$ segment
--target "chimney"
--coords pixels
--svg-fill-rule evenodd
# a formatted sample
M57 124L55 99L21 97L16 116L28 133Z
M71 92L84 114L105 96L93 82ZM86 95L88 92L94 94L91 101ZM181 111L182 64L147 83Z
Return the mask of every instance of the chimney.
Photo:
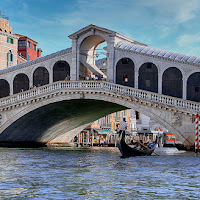
M41 48L37 48L37 58L40 58L41 57L42 49Z

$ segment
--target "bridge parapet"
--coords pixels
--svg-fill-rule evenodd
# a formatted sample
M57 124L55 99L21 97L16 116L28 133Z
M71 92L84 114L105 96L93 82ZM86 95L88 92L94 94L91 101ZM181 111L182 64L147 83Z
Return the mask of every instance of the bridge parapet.
M133 88L117 84L111 83L104 81L58 81L47 85L31 89L8 97L2 98L0 100L0 108L6 107L14 103L16 103L20 101L51 93L52 92L69 89L70 90L89 90L93 91L101 89L101 90L113 92L117 95L123 96L127 96L132 98L136 98L136 100L145 100L153 103L157 103L166 105L186 110L190 113L195 113L200 111L200 104L196 102L181 99L164 95L151 92Z

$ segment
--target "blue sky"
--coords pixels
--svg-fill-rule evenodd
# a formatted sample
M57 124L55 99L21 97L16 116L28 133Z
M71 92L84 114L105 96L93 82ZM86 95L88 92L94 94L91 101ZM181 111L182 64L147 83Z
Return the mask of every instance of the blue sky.
M4 11L10 19L10 24L13 28L13 33L18 33L29 37L38 42L38 47L42 48L43 52L42 56L70 47L71 47L71 41L67 36L90 24L94 24L100 26L113 30L132 38L138 41L160 49L178 52L198 56L200 57L200 1L198 0L111 0L3 0L0 4L0 10Z

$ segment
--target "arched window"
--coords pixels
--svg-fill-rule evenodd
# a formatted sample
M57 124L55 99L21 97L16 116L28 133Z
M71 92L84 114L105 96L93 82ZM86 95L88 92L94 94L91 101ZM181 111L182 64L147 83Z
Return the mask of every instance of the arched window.
M197 72L191 75L190 76L187 81L187 99L192 101L196 101L199 102L200 100L200 72Z
M116 83L119 84L128 86L133 87L134 87L134 65L133 61L129 58L123 58L119 60L116 66Z
M49 83L49 75L48 70L44 67L39 67L34 71L33 78L33 85L37 86L39 85L43 86L41 85L45 85Z
M0 79L0 98L5 97L10 95L10 88L9 84L6 80L2 79Z
M13 93L15 94L20 92L25 91L29 89L29 79L27 75L22 73L21 73L17 75L16 75L13 82Z
M180 70L174 67L170 67L163 73L162 80L162 92L163 94L179 98L182 98L183 83L182 82L182 74Z
M140 67L139 71L138 84L138 88L141 89L153 92L158 92L158 70L155 64L148 62L149 63L145 63Z
M53 69L53 82L60 81L60 80L64 80L67 76L68 74L70 77L70 65L65 61L59 61L55 63Z

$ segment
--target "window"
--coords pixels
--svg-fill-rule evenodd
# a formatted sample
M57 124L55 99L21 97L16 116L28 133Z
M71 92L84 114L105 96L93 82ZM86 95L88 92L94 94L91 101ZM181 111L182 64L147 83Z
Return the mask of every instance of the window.
M11 51L10 50L7 54L7 61L11 61L12 63L13 59L13 55Z
M14 43L12 38L8 37L7 38L7 43L13 44Z
M31 42L27 41L29 42L27 44L30 49L31 47Z
M37 45L33 44L34 51L36 51L36 46Z
M21 47L25 47L26 45L26 41L24 40L18 40L18 46Z
M139 114L139 112L137 111L135 112L136 116L136 119L140 119Z
M28 55L28 61L30 61L30 55Z

